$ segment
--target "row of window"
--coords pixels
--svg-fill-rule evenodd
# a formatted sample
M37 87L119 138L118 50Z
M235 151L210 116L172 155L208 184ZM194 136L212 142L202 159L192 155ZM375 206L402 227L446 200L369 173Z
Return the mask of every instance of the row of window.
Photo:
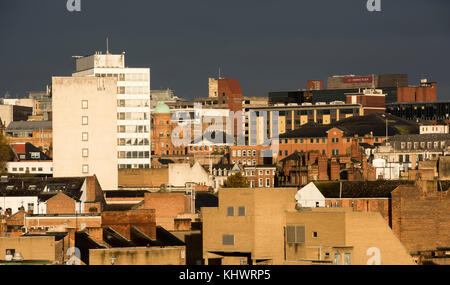
M117 93L120 94L134 94L132 95L141 94L149 94L149 91L148 87L138 86L130 86L124 87L126 86L121 86L117 88Z
M237 208L237 216L245 216L246 214L246 210L245 206L240 206L238 207ZM234 216L235 214L235 207L229 206L231 207L227 207L227 216Z
M401 149L412 149L412 147L415 149L419 149L419 145L421 149L426 149L424 148L430 149L434 148L435 149L440 147L440 148L444 149L446 144L446 142L444 141L437 141L433 142L402 142L400 143Z
M148 120L149 118L149 113L145 112L121 112L117 113L117 119L120 120Z
M29 169L29 167L23 168L25 167L13 167L12 170L12 172L23 172L26 170L24 169ZM34 172L38 171L39 172L43 172L43 167L31 167L31 171ZM51 171L54 169L50 168L50 172Z
M242 165L251 165L255 166L256 165L256 161L255 159L253 160L249 160L251 159L245 160L246 159L242 160ZM237 160L237 163L240 164L241 164L241 160ZM235 164L236 162L236 160L232 160L232 163Z
M115 78L119 81L147 81L149 80L148 75L147 73L135 73L125 74L122 73L118 74L96 74L97 77L110 77Z
M295 138L297 139L290 139L291 144L292 142L296 143L296 144L300 142L301 144L304 143L326 143L327 138L308 138L302 139L304 138L299 139ZM286 139L280 139L279 142L281 144L288 144L290 140ZM339 138L332 138L332 143L337 143L339 142ZM348 143L352 142L351 141L351 138L344 138L344 140ZM379 138L377 137L375 137L375 142L379 142ZM359 138L358 141L361 142L363 141L363 138Z
M237 157L255 156L257 155L257 151L255 150L251 151L253 150L232 150L232 156L234 157L238 156Z
M132 138L127 139L123 138L119 138L118 141L118 145L121 146L130 146L149 145L149 139L145 138L136 138L130 139Z
M120 125L118 126L117 127L118 133L148 133L149 131L149 127L146 125Z
M117 106L120 107L149 107L150 105L150 100L144 99L129 99L125 100L123 99L119 99L121 100L117 100Z
M148 164L119 164L119 169L124 169L141 168L150 168L150 165Z
M149 158L149 151L119 151L118 154L118 158Z

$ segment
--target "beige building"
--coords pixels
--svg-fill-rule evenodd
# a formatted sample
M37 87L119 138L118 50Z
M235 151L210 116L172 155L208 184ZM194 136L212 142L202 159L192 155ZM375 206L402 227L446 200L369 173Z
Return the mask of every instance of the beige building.
M88 176L96 175L102 188L106 190L111 189L117 189L118 181L117 156L117 84L115 78L84 77L52 77L52 84L53 97L52 99L53 111L53 177L65 177Z
M345 264L359 265L374 264L389 265L394 264L411 265L415 264L413 259L382 217L379 212L354 212L350 209L336 208L303 208L297 205L295 200L296 188L231 188L219 190L219 208L202 208L201 213L203 221L203 256L206 264L238 265L243 264L297 265L302 264Z
M185 249L181 248L154 248L156 247L139 248L133 247L135 248L119 248L97 249L89 249L89 265L185 265Z
M1 252L0 260L4 260L6 255L11 254L9 255L20 254L23 258L23 260L30 261L43 261L54 262L58 260L57 254L57 250L62 251L62 240L59 242L55 242L55 236L22 236L20 237L0 237L0 254Z

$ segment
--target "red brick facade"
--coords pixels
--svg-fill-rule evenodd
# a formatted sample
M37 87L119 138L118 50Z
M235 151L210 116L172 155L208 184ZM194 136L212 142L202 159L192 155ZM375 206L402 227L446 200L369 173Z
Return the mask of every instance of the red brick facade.
M438 186L436 181L418 181L418 187L412 186L400 186L391 193L392 197L392 229L411 253L421 250L433 250L439 247L448 247L450 243L450 197L448 194L449 190L445 191L437 191Z
M398 87L397 98L397 102L432 102L436 101L437 97L437 83L433 82L425 85L426 86L408 87Z
M59 193L47 200L46 205L46 213L51 215L52 214L75 214L76 206L76 201L63 193Z

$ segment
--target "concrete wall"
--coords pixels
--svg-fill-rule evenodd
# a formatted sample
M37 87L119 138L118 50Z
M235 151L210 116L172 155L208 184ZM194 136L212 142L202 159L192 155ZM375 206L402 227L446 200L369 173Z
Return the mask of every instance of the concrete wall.
M138 208L143 209L154 209L156 218L156 225L164 227L167 230L175 230L175 218L180 215L190 213L191 209L190 204L190 196L188 196L183 193L145 193L144 204Z
M169 184L173 186L184 186L188 182L192 182L213 187L214 186L214 182L212 178L206 170L197 162L191 167L189 163L169 164Z
M346 245L355 247L353 249L352 264L366 265L373 255L367 254L368 249L375 247L380 250L381 265L414 265L415 263L405 247L395 235L379 213L372 212L366 213L351 212L346 214L345 225L346 235L345 237Z
M118 176L117 171L117 89L116 80L112 78L80 77L52 77L53 129L53 177L90 176L96 174L102 189L117 189ZM88 125L82 125L82 116L88 116ZM82 108L82 100L88 100L88 108ZM88 141L82 141L82 133L88 133ZM82 157L82 149L88 149L88 157ZM88 173L83 172L83 165L88 165Z
M148 169L118 169L118 185L126 187L158 187L163 184L169 184L169 168L150 168Z
M111 259L115 257L114 265L185 265L185 250L183 246L179 248L124 248L102 249L89 249L89 265L111 265Z
M7 249L15 249L15 253L20 252L25 260L44 260L55 261L55 238L48 236L40 236L38 237L8 237L0 238L0 259L4 260Z

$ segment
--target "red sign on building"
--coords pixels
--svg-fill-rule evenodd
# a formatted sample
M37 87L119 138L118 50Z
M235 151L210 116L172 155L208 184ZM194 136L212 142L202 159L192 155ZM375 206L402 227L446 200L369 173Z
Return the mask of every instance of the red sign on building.
M346 83L371 83L373 79L373 77L371 76L366 76L362 77L344 77L343 82Z

